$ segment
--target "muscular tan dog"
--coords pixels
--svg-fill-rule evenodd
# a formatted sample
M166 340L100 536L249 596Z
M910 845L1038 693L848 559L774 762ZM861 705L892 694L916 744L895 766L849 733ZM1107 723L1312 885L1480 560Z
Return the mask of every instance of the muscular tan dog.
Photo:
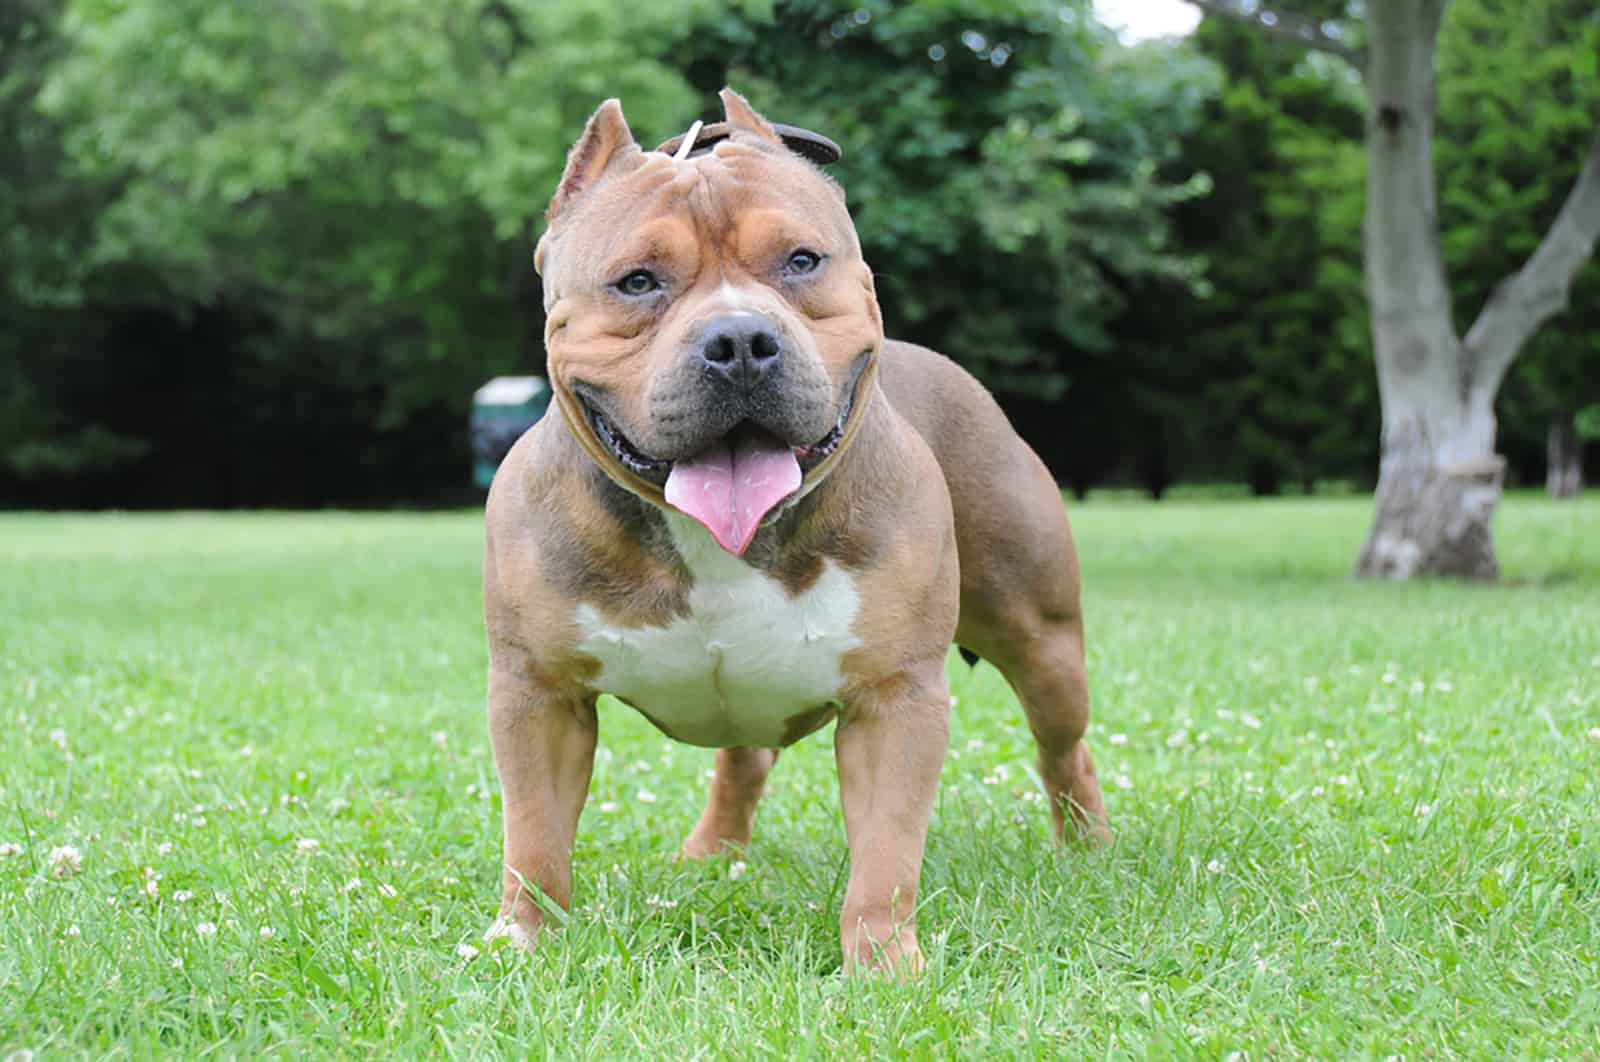
M914 917L925 838L948 737L947 651L954 639L1003 671L1026 709L1059 836L1105 836L1105 807L1084 734L1088 718L1077 560L1057 486L981 385L939 353L884 339L872 278L838 187L732 91L723 91L726 119L711 150L642 151L614 100L601 105L571 153L534 261L544 280L549 371L560 415L544 418L509 454L488 497L485 590L490 659L488 719L504 797L504 869L501 914L490 931L531 943L546 918L534 889L565 908L571 897L571 848L589 785L601 692L618 696L674 739L718 749L709 803L681 850L692 858L747 844L766 777L781 749L837 719L834 742L851 863L840 923L846 966L921 966Z

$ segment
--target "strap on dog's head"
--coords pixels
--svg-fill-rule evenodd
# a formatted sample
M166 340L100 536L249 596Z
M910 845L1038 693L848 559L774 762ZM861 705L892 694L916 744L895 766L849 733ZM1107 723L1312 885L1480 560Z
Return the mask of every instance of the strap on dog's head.
M772 123L772 127L790 150L817 165L824 166L839 161L842 151L835 142L821 134L794 126ZM679 159L699 156L712 150L716 144L730 137L734 130L728 122L722 122L706 125L696 122L688 132L672 138L660 145L657 150Z

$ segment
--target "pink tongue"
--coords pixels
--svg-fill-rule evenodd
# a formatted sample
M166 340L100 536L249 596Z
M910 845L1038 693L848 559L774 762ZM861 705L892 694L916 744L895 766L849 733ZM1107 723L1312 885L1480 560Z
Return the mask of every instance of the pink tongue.
M735 443L721 442L693 458L675 462L664 487L667 502L704 525L724 550L742 556L763 517L782 500L798 488L803 477L792 449L764 433L742 433Z

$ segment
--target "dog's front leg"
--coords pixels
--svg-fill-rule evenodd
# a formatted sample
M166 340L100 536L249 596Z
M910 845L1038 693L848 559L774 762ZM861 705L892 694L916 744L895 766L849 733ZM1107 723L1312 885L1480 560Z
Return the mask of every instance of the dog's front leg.
M532 945L546 918L534 889L564 909L571 904L571 848L586 798L597 737L597 717L593 695L549 688L533 680L520 660L515 666L496 659L490 668L488 705L491 742L501 783L504 838L502 875L503 889L499 915L485 936L489 939L509 933L524 948Z
M949 688L941 657L856 693L837 727L835 741L843 812L850 852L849 880L841 914L841 936L847 970L878 969L906 974L919 973L924 963L916 935L915 912L925 841L949 734Z

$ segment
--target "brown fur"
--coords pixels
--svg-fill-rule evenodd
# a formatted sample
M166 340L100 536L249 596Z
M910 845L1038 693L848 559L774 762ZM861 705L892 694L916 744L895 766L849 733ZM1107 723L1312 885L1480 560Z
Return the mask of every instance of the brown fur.
M779 580L790 595L804 593L831 559L850 573L861 602L853 628L863 644L845 655L835 743L851 862L840 927L847 965L920 967L913 913L923 848L949 725L944 657L953 638L994 662L1016 688L1033 730L1059 836L1106 837L1104 805L1083 734L1088 717L1077 562L1060 496L1045 469L976 380L937 353L884 339L872 281L838 188L811 165L788 152L771 126L734 93L723 94L732 138L686 162L637 150L614 102L601 107L570 157L538 255L549 311L546 338L557 409L518 442L498 473L487 507L486 613L490 647L490 722L504 792L506 873L499 931L530 941L544 921L530 886L564 907L570 900L570 852L594 751L597 662L577 649L576 607L587 603L618 626L657 626L685 615L691 578L663 527L661 488L628 470L593 433L583 401L593 403L642 450L669 458L699 413L685 356L701 323L731 306L762 314L784 333L794 429L819 438L856 394L839 449L805 474L799 495L757 532L744 561ZM692 857L747 843L774 750L719 751L709 804L681 851ZM611 285L643 264L668 278L671 298L626 301ZM825 253L827 269L806 283L791 283L776 268L797 245ZM836 712L827 705L792 718L785 744L823 726Z

